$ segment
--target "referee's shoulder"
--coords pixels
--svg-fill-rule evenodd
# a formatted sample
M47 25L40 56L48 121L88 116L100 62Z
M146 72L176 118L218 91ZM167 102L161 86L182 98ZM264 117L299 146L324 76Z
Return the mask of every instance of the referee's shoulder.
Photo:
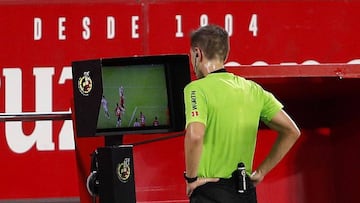
M189 83L185 86L185 89L193 87L197 87L198 86L202 83L202 79L197 79L199 80L194 80Z
M249 85L247 86L252 86L262 88L262 86L257 82L251 79L250 79L237 75L234 76L237 78L238 82L240 82Z

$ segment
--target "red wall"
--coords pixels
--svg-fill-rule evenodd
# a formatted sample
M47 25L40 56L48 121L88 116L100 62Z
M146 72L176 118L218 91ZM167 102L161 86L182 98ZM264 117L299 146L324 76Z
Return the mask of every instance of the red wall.
M360 31L358 25L360 2L350 1L269 1L244 2L232 1L199 1L195 2L177 1L76 1L30 1L11 1L1 3L0 34L0 112L10 113L15 112L70 111L72 98L71 61L94 58L173 53L188 53L188 33L204 22L221 24L231 32L231 53L228 61L248 65L261 61L271 64L293 63L302 64L309 60L321 63L347 63L360 58L360 41L357 35ZM359 202L355 184L360 180L357 158L359 140L357 111L359 82L346 79L338 81L337 76L327 81L328 77L257 80L265 87L272 90L282 100L302 129L302 138L289 155L265 180L258 188L260 202ZM78 185L89 168L88 163L82 163L79 175L76 157L87 157L86 150L75 156L75 143L73 139L72 122L68 121L0 122L0 159L4 164L0 178L2 182L0 199L76 197L84 194ZM184 168L182 137L136 146L134 150L138 201L164 200L185 201L184 184L181 175ZM262 129L259 133L256 163L266 154L275 136L272 132ZM78 142L78 147L85 145L89 151L102 140ZM168 178L163 181L154 181L154 177L167 173ZM257 32L249 31L249 25L256 21ZM305 77L309 70L304 67L297 73ZM241 75L242 68L228 67L234 72ZM128 143L136 138L125 138ZM36 23L41 19L41 28ZM337 73L335 68L332 75Z
M331 77L304 77L300 78L287 78L285 84L283 79L276 78L280 83L273 83L274 78L259 81L281 98L285 104L286 108L295 119L302 131L302 136L288 156L269 174L264 183L259 186L258 191L262 202L358 202L360 198L357 194L357 183L360 179L358 172L360 165L357 161L359 152L359 133L356 127L359 120L356 115L360 97L353 90L360 88L360 83L359 79ZM257 161L261 160L264 155L268 150L269 144L273 141L271 137L272 133L260 131L258 145L261 149L256 153ZM275 193L282 195L269 195Z

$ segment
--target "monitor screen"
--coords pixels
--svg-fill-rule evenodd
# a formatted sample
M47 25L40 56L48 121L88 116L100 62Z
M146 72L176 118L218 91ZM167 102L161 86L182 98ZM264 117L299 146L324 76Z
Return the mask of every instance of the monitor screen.
M170 128L169 106L168 99L168 93L165 69L165 64L141 64L139 65L117 66L110 66L102 67L102 73L103 93L101 101L101 106L97 126L98 132L116 131L116 127L125 130L145 130L166 128Z
M171 132L184 130L185 124L185 119L183 93L183 89L190 81L190 68L188 55L181 55L174 55L138 56L133 57L96 59L92 60L76 61L72 63L74 99L74 123L77 136L83 137L117 135L132 134L141 134Z

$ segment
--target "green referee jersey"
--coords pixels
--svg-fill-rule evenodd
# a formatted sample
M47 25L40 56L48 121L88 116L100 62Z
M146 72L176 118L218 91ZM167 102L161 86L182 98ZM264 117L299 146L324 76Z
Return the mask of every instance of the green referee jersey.
M184 88L184 93L186 120L186 126L192 122L202 122L206 127L202 152L198 170L198 177L210 177L229 178L239 162L244 162L248 173L251 173L259 121L269 122L276 113L280 111L283 106L273 95L254 82L227 72L219 72L210 74L203 78L190 83Z

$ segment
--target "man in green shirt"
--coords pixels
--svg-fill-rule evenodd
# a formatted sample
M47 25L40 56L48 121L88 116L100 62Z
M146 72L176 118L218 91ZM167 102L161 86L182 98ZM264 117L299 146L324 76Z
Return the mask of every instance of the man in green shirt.
M186 171L184 175L187 182L187 194L190 198L190 202L199 203L206 202L221 202L228 203L257 202L255 187L247 188L246 192L242 193L237 192L237 180L233 172L237 169L238 163L243 162L246 168L248 182L248 186L256 186L264 177L287 153L299 137L300 132L296 125L284 111L281 103L270 93L264 90L260 85L228 72L223 67L229 51L229 42L227 32L219 26L209 25L200 28L192 33L190 55L192 64L198 80L192 82L185 87L184 93L186 120L185 155ZM259 119L272 129L278 132L278 137L270 153L257 169L253 170L252 166L255 149Z

